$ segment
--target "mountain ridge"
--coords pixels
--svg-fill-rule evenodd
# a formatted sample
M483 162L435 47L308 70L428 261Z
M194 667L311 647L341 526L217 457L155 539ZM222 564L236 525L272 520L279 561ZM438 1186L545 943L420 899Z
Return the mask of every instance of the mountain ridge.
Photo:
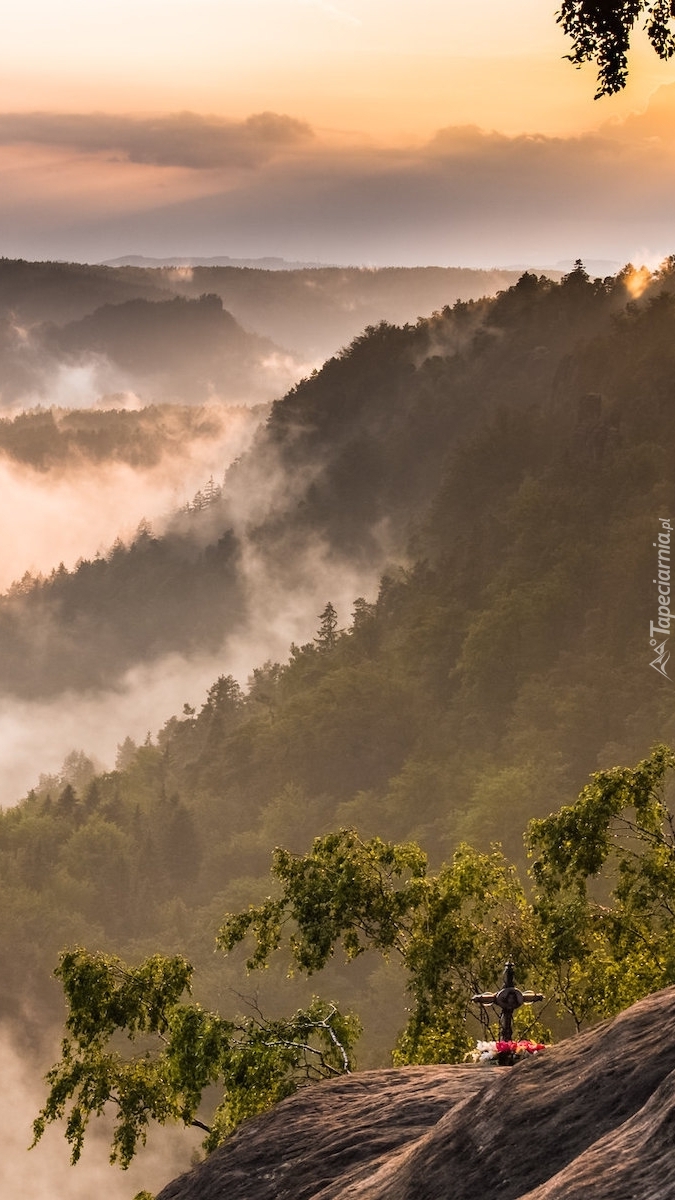
M227 310L250 332L266 337L316 365L350 342L365 326L383 320L402 324L458 299L476 299L514 284L523 271L430 267L371 268L318 266L270 269L236 266L113 266L97 264L38 262L0 258L0 319L7 320L10 331L16 325L28 330L36 323L50 321L60 324L83 318L104 304L117 304L136 299L166 301L178 296L195 300L205 293L218 294Z
M319 262L290 261L278 256L265 256L257 258L235 258L228 256L199 257L195 256L169 256L157 258L140 255L124 255L110 260L106 260L97 265L113 267L128 266L136 266L154 268L184 266L227 266L266 270L311 269L317 267L323 267L331 265Z

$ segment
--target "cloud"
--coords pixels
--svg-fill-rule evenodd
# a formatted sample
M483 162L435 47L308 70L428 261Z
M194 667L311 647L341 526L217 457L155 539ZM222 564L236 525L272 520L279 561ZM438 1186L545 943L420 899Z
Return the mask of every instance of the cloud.
M160 254L180 245L200 254L225 241L230 251L244 255L271 251L292 258L354 263L389 264L489 265L519 261L554 261L579 254L624 259L636 241L645 241L644 210L649 209L653 231L666 246L672 235L672 200L675 166L658 148L647 149L600 136L572 139L510 138L473 131L446 130L425 147L408 151L332 152L326 149L288 164L278 162L220 191L156 208L150 213L125 215L119 222L90 220L78 229L92 244L101 233L121 247L149 241Z
M652 95L645 110L638 113L633 113L621 121L611 120L601 126L600 132L607 137L649 146L653 150L658 144L671 145L675 140L675 83L658 88Z
M215 406L201 411L208 419L211 432L207 435L194 434L168 409L163 416L164 437L158 462L134 466L114 461L93 462L74 453L63 463L48 470L35 470L0 455L0 490L4 501L0 514L0 589L4 590L27 571L47 574L62 561L71 569L80 557L94 557L97 551L107 550L118 537L130 540L141 520L147 519L158 533L167 520L213 476L218 483L231 462L248 449L261 415L246 410Z
M27 164L25 188L18 168L0 172L0 254L108 260L141 246L147 255L212 255L215 249L242 258L273 254L290 259L354 264L492 266L522 261L541 266L579 257L625 261L641 251L655 259L671 251L675 234L672 216L675 164L672 148L675 126L675 86L659 90L646 112L578 136L508 135L471 126L445 127L425 144L405 146L367 145L355 138L312 135L307 126L289 117L263 114L235 124L187 114L166 118L23 116L0 116L0 157L11 153L1 142L11 137L53 138L50 155L62 154L61 168L51 161L52 187L39 186L40 163ZM103 169L108 173L104 190L86 186L87 170L94 180ZM126 157L116 163L100 155L116 147ZM12 154L38 154L38 146L16 146ZM180 179L161 174L179 163ZM71 150L58 150L58 138ZM247 170L227 170L237 163Z
M30 144L44 146L60 146L88 154L117 153L134 163L162 166L176 166L194 169L210 169L220 167L255 167L268 160L281 150L312 138L312 130L306 122L271 112L260 113L238 122L186 112L155 117L139 117L103 114L67 114L33 112L0 114L0 145Z

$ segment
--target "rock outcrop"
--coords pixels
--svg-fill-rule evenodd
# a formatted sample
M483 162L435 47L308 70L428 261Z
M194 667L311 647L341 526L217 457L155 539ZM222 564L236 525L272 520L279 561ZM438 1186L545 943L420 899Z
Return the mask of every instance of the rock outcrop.
M157 1200L439 1200L483 1200L493 1194L504 1200L671 1200L675 1194L675 987L646 998L619 1016L511 1068L487 1066L432 1066L365 1072L306 1089L244 1125L204 1163L165 1187Z

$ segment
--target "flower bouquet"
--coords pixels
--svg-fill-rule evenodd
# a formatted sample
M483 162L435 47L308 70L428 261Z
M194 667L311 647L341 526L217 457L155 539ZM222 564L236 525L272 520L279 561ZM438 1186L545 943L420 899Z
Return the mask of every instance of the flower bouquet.
M540 1053L546 1049L545 1044L526 1039L515 1041L478 1041L475 1048L467 1057L466 1061L478 1063L495 1063L499 1065L509 1064L526 1057Z

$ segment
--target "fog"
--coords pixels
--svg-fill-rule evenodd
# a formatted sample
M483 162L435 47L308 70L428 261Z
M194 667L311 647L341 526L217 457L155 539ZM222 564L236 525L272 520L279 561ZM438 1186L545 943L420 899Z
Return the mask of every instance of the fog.
M246 450L263 415L235 409L213 408L208 412L217 431L216 435L190 437L176 419L175 430L164 442L164 452L158 464L144 468L114 461L95 464L83 458L69 458L66 464L46 471L34 470L0 455L0 492L4 500L0 508L0 589L7 589L13 581L21 579L25 572L47 574L61 562L72 568L79 558L91 557L108 549L116 538L129 539L143 519L149 521L157 530L212 477L219 484L228 465ZM165 427L171 423L167 413Z
M375 597L379 575L379 563L360 570L339 565L339 574L326 551L318 544L308 546L294 565L296 587L288 590L273 568L250 547L244 556L249 595L249 618L246 630L225 641L219 653L187 658L176 653L129 670L115 690L81 693L62 693L56 700L40 702L0 696L0 804L7 808L20 800L42 775L58 774L66 756L73 750L82 750L102 769L113 769L118 746L129 736L138 743L155 734L169 717L181 714L184 703L199 708L211 684L220 675L232 674L244 687L253 669L268 660L287 661L291 641L300 644L312 639L319 625L318 617L329 598L336 607L342 626L349 624L352 602L357 596Z
M293 509L321 463L290 475L283 470L273 448L243 460L231 476L228 517L240 540L239 570L246 596L246 626L225 638L218 652L188 657L173 652L156 661L134 665L107 691L61 692L56 699L32 701L0 695L0 805L12 806L45 774L57 774L68 752L81 749L105 770L114 767L117 748L129 735L136 743L157 732L168 718L181 713L185 702L199 708L209 687L220 674L233 674L244 687L253 669L268 660L286 662L291 644L311 641L319 625L319 615L329 598L337 608L341 626L349 625L353 600L360 596L374 599L391 540L387 526L374 530L371 561L357 565L336 556L317 534L303 533L300 539L290 533L271 547L260 545L255 533L266 517ZM44 569L56 547L74 557L129 528L151 512L150 499L158 510L192 479L204 483L204 474L219 456L220 467L233 460L251 439L254 423L226 416L222 436L203 447L189 446L191 458L173 463L163 462L156 472L135 473L128 468L112 467L101 473L83 468L80 475L57 478L19 471L5 463L0 465L16 503L12 511L26 510L13 530L10 516L4 515L5 573L18 576L32 558ZM205 542L222 530L222 510L217 505L186 525L194 537ZM26 546L32 537L30 557Z
M55 405L75 410L95 406L134 408L155 404L200 404L211 402L254 405L271 401L284 393L315 365L264 336L246 330L225 310L217 297L177 298L168 291L166 299L150 301L138 296L98 307L82 319L59 324L54 321L26 325L0 313L0 409L11 411ZM68 302L68 279L64 270L63 299ZM180 276L171 282L184 288L190 279Z
M335 557L320 537L308 534L262 549L253 533L267 516L292 509L321 464L287 475L272 449L266 456L246 459L235 470L227 515L239 537L241 546L239 569L246 595L246 625L224 640L219 652L187 657L177 653L131 667L108 691L61 692L56 699L31 701L0 694L0 805L13 806L45 774L58 774L67 753L82 749L102 770L114 767L118 745L128 736L140 743L187 703L199 708L209 687L220 674L233 674L244 687L252 670L267 660L286 661L291 643L311 641L319 623L319 615L329 598L338 610L341 625L349 625L352 602L359 596L374 597L390 541L386 527L374 532L374 550L370 564L355 566ZM0 460L0 484L11 501L0 512L0 530L3 544L2 575L5 585L28 569L46 571L63 559L67 566L135 530L141 518L158 518L157 527L212 474L217 479L250 442L256 426L251 413L223 410L220 436L186 444L184 457L168 454L154 470L136 471L126 465L108 464L103 469L82 463L77 471L40 473ZM186 523L192 537L206 542L217 536L222 529L223 512L218 505Z
M111 114L35 112L29 113L0 113L0 145L23 145L27 143L67 145L79 152L96 153L114 150L130 162L163 166L195 168L252 168L272 158L279 151L314 137L308 123L270 111L254 114L242 122L188 112L150 117Z
M0 1178L3 1183L3 1195L14 1200L89 1200L92 1196L105 1194L106 1200L129 1200L139 1189L157 1191L179 1173L189 1168L191 1157L199 1148L203 1135L197 1129L156 1129L151 1132L146 1147L125 1173L108 1165L109 1147L104 1123L93 1121L80 1162L75 1168L70 1165L69 1150L60 1125L50 1126L39 1144L31 1150L32 1123L45 1098L46 1088L41 1081L45 1070L33 1057L20 1055L7 1030L0 1030L0 1067L3 1085L0 1097Z

